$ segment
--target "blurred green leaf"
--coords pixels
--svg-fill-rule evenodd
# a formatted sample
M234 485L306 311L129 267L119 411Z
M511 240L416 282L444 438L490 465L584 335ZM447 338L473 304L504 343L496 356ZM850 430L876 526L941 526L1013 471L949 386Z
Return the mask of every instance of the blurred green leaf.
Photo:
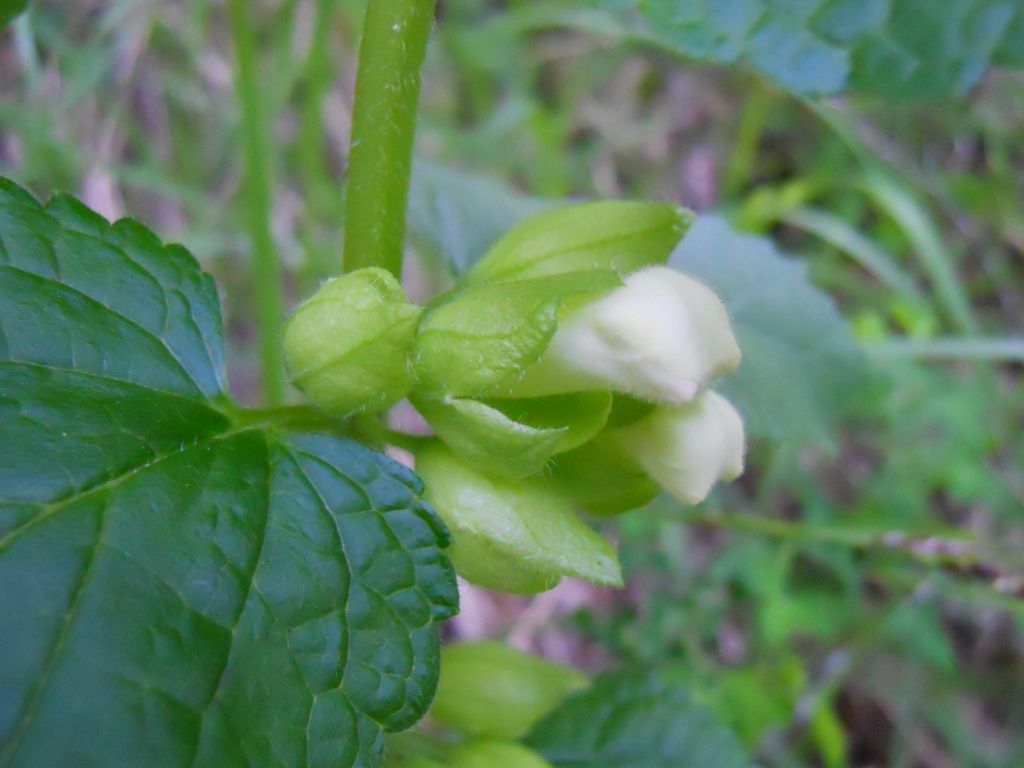
M668 263L704 281L725 300L744 357L740 368L721 382L721 389L737 404L752 433L780 440L805 441L828 437L829 428L870 382L866 360L830 297L809 283L804 265L783 255L769 239L737 233L718 217L699 217Z
M1014 490L1014 472L999 471L1000 454L1014 444L1018 432L1015 415L1020 407L1019 395L1008 395L998 376L984 369L957 371L905 362L886 366L892 381L891 393L881 409L889 427L883 437L887 460L861 481L861 515L885 525L918 526L933 514L935 499L939 494L960 505L984 504L994 517L1009 521L1020 520L1020 500Z
M554 709L570 692L586 687L590 683L586 676L574 669L498 642L454 642L442 649L442 666L445 671L430 711L431 717L468 737L513 740L525 736L537 721Z
M746 768L751 765L735 735L706 709L695 703L685 688L667 679L667 675L658 676L628 671L603 674L589 688L571 695L551 714L539 723L525 741L526 745L539 752L554 765L575 768Z
M925 272L929 276L938 299L956 330L966 335L976 335L979 330L965 286L960 283L957 267L958 263L945 242L941 231L926 207L909 188L888 172L873 170L867 174L863 185L866 192L901 228L911 242Z
M558 200L546 200L518 194L502 184L486 177L462 172L420 159L414 163L409 193L408 224L414 240L441 256L455 273L462 274L481 258L487 250L520 220L530 215L564 203Z
M692 3L679 0L632 0L625 13L641 13L655 39L689 57L720 63L743 61L797 94L813 96L833 93L849 88L893 99L939 98L966 93L991 65L1024 66L1024 4L1019 0L828 0L701 0ZM596 0L599 4L621 9L626 3Z
M914 601L906 601L896 606L889 616L884 629L884 639L907 656L925 661L948 676L955 674L957 664L956 653L950 642L943 624L943 617L940 609L934 602L920 600Z
M761 736L770 726L782 727L791 720L800 695L807 683L803 661L796 654L785 656L770 664L715 668L715 672L707 686L711 690L706 694L710 705L720 717L733 728L748 748L755 748Z
M0 0L0 28L4 27L27 8L28 0Z

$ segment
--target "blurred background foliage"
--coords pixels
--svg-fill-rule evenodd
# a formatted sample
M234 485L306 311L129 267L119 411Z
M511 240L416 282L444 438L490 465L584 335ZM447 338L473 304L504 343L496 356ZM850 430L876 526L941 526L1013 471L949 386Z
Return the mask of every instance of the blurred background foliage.
M422 299L444 285L520 217L566 198L615 197L673 200L705 213L672 259L719 289L730 304L747 362L726 386L745 412L753 437L745 477L694 510L661 499L616 521L629 586L620 592L570 583L531 600L468 590L450 636L502 638L593 672L618 661L672 668L730 725L763 766L1017 767L1024 764L1024 391L1020 379L1024 350L1024 76L989 64L1021 65L1024 13L1014 2L901 2L890 15L887 3L747 1L723 16L718 3L441 0L426 67L410 208L409 292ZM111 219L129 214L191 249L220 280L227 312L233 389L244 399L258 399L234 58L223 3L213 0L40 0L0 36L0 172L42 194L67 189ZM292 303L340 268L342 186L362 0L262 0L249 4L261 56L263 102L274 138L272 229Z

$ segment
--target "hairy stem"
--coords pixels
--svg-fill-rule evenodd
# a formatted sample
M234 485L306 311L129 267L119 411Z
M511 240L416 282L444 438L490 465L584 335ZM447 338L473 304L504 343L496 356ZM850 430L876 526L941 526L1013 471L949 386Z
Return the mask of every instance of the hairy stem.
M400 277L404 243L405 217L421 68L425 55L436 0L371 0L367 5L359 56L348 171L344 252L346 271L376 265Z
M272 182L271 160L273 147L270 138L268 118L263 107L262 90L255 33L250 23L251 5L244 0L229 0L228 7L230 27L238 61L236 90L241 109L244 174L242 188L247 224L252 245L255 301L260 363L265 401L272 406L282 403L284 398L284 368L280 332L283 303L281 283L281 268L275 251L270 225L272 202Z

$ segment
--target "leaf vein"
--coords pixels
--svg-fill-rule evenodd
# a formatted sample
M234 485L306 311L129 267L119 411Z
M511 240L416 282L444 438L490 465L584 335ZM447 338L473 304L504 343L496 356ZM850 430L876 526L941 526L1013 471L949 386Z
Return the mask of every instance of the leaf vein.
M136 328L145 336L154 341L165 350L172 360L200 394L204 394L202 388L192 374L169 345L166 339L153 332L134 319L101 302L82 290L68 283L59 280L8 264L0 265L0 269L6 269L26 275L54 285L79 295L84 300L101 308L112 315L119 318L132 327Z

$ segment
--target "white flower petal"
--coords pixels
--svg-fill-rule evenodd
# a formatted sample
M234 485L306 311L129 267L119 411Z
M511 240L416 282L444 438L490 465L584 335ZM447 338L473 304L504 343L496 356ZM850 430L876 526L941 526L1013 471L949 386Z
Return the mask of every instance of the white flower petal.
M654 267L628 275L622 287L587 305L559 323L559 327L545 353L515 388L518 396L551 394L585 388L608 388L653 401L676 404L689 402L716 376L735 368L740 362L740 350L731 329L725 307L715 293L703 283L668 267Z
M704 499L719 479L732 480L742 474L745 449L744 427L741 418L729 401L709 389L693 402L686 405L656 408L651 414L630 427L608 433L607 438L633 457L653 479L672 495L688 504L696 504Z

